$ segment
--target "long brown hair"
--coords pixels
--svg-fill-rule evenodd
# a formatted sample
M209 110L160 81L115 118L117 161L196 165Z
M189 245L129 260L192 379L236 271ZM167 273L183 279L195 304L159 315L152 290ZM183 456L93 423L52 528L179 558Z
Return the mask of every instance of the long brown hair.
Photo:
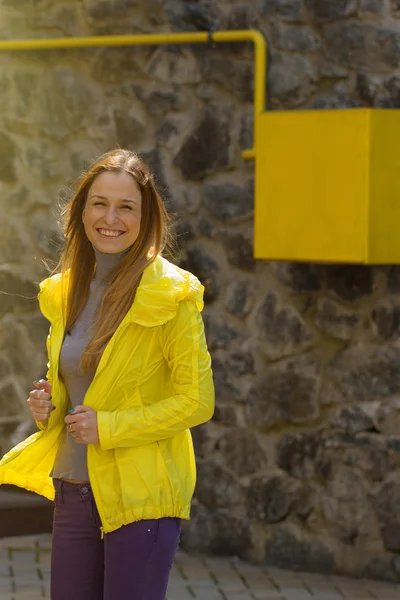
M89 189L98 175L106 171L129 173L139 185L142 197L142 210L140 230L138 238L130 249L113 270L107 280L98 314L93 327L93 333L81 357L80 368L83 373L97 368L105 346L116 330L132 304L144 270L162 251L170 240L169 217L163 202L155 187L153 179L148 167L144 164L136 153L121 149L116 149L103 155L92 164L79 180L72 198L61 211L61 223L66 241L59 263L55 271L63 274L63 281L68 270L68 290L64 307L66 332L72 327L83 310L88 298L91 282L95 269L95 254L91 243L87 238L82 220L82 214L85 207Z

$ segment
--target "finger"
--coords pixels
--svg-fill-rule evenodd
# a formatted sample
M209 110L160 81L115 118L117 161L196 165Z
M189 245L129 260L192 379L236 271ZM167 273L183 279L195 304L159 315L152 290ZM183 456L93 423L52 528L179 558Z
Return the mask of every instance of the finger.
M34 420L40 423L47 423L48 421L48 417L44 416L37 415L32 415L33 420Z
M82 435L83 433L87 428L86 424L81 422L76 422L72 424L72 430L70 430L71 432L73 431L77 433L77 435Z
M42 411L30 410L31 414L34 419L39 420L45 418L43 419L48 419L50 415L50 412L46 411Z
M40 421L42 420L46 420L49 418L49 414L48 413L32 412L32 417L36 420Z
M51 402L47 401L43 401L35 399L31 400L32 399L28 399L27 402L29 406L35 409L41 409L39 410L45 409L52 410L53 406Z
M52 387L51 383L44 379L40 379L40 380L33 381L33 385L34 384L36 388L41 389L45 391L50 394L51 392Z
M68 424L74 423L76 424L80 424L85 417L83 414L79 414L72 413L74 414L69 414L64 418L64 422Z
M38 399L51 400L51 396L47 392L41 391L37 391L36 394L36 396Z
M52 408L50 407L43 407L33 406L28 403L28 405L31 411L33 412L46 414L50 414L51 411L52 413Z
M39 390L35 390L30 392L30 397L40 400L52 401L50 400L52 399L51 395L46 392L44 392Z
M72 414L77 415L77 414L86 413L91 411L94 410L90 407L82 405L77 405L74 409Z
M50 400L41 399L33 398L34 399L29 399L28 403L33 406L37 408L42 408L46 409L51 410L53 406Z
M74 442L78 444L86 444L86 442L79 436L78 436L74 438Z

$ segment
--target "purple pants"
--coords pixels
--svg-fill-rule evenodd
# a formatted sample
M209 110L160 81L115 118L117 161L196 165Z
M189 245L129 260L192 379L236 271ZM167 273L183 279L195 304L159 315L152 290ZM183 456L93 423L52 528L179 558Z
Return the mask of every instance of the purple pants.
M89 484L74 484L55 479L54 484L56 493L53 529L51 568L51 600L165 600L169 576L180 535L180 518L166 518L134 522L106 535L101 540L100 519Z

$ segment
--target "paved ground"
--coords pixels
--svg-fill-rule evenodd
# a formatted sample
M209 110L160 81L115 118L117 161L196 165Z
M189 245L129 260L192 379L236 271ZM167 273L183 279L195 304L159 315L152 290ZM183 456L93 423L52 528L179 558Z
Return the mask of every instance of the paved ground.
M378 582L291 572L278 569L252 566L237 560L221 559L198 556L190 556L180 551L175 562L168 592L168 600L367 600L400 600L400 586ZM48 585L49 579L50 535L37 536L6 538L0 539L0 600L38 600L42 598L49 598Z

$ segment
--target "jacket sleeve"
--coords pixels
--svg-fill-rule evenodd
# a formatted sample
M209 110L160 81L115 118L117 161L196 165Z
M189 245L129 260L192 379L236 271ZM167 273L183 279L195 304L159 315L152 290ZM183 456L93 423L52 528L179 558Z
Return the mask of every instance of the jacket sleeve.
M52 371L50 359L50 340L51 328L50 326L50 330L46 340L46 345L48 360L47 365L47 369L46 378L51 384L52 382ZM39 422L40 421L35 421L38 428L43 431L47 428L47 423Z
M162 326L161 340L164 356L170 369L173 388L173 395L155 402L154 404L133 409L111 412L98 411L98 427L100 447L104 450L120 447L134 447L172 437L178 433L207 421L212 417L214 410L214 389L211 366L211 360L206 344L203 321L195 303L191 301L181 301L174 319Z

